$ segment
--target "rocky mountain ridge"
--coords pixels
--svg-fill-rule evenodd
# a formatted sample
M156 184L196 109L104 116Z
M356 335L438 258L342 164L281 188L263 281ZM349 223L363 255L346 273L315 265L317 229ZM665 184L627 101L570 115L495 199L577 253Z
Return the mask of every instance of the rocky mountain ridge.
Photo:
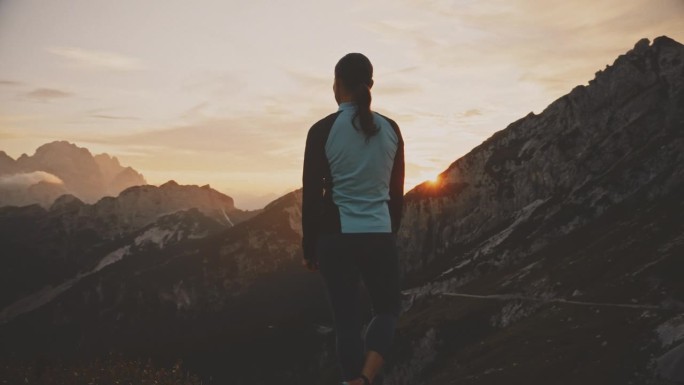
M407 213L403 235L403 248L411 255L421 255L425 258L414 267L406 266L407 271L427 264L435 255L456 242L476 242L480 238L489 239L488 233L511 223L517 214L546 200L562 196L577 199L579 194L587 194L598 215L609 205L622 201L640 187L654 183L658 173L676 172L667 178L666 183L678 183L680 174L676 169L678 154L662 150L673 147L672 139L677 139L683 102L679 94L684 82L681 71L680 44L661 36L651 48L647 39L639 41L633 50L619 57L614 64L599 72L589 86L578 86L569 94L555 101L539 115L530 114L510 125L454 163L440 175L439 187L426 182L407 194ZM418 233L429 238L417 239L412 236L418 228L432 227L426 220L440 216L459 219L443 229L449 234L438 234L430 231ZM442 203L444 214L433 211L431 217L420 214L437 202ZM654 156L647 164L637 165L630 163L639 156ZM601 178L606 180L606 186L591 186ZM665 185L653 192L669 190L672 185ZM415 248L429 243L436 247Z
M10 354L14 357L29 357L37 349L51 356L73 357L102 355L110 349L164 359L185 348L195 352L183 358L195 368L224 368L224 372L211 375L217 381L236 380L247 384L256 376L273 377L269 371L244 371L259 358L288 369L276 376L301 376L300 370L315 371L319 370L318 345L329 343L331 329L325 326L326 306L322 283L317 275L308 272L300 265L301 210L301 192L293 192L274 201L253 217L234 226L200 236L188 236L175 243L167 241L175 238L177 222L169 216L160 218L154 225L128 236L86 273L4 308L0 314L0 338L7 342L0 356ZM65 343L57 342L49 336L59 335ZM292 346L302 354L291 354Z
M668 324L684 325L677 319L684 309L684 287L671 271L684 271L684 206L684 45L662 36L652 43L643 39L588 83L552 103L539 115L530 114L497 133L441 173L439 184L422 184L406 195L405 215L399 240L409 300L406 306L414 310L402 325L426 343L433 357L418 364L410 377L404 368L396 373L392 383L461 383L494 384L503 382L604 383L658 383L656 369L666 348L678 345L661 343L656 330ZM416 333L416 323L422 323L422 333ZM551 373L563 373L563 380Z
M0 246L4 251L4 257L0 262L0 293L0 306L6 306L24 296L32 295L47 285L56 286L78 275L88 272L115 250L120 249L122 243L134 241L141 231L151 226L168 228L175 217L181 222L204 223L201 227L206 236L235 225L257 214L260 211L245 211L234 208L233 199L207 186L180 185L172 180L158 187L150 185L129 187L116 197L106 197L94 204L87 204L72 195L61 195L48 210L36 204L22 207L9 206L0 208ZM192 237L197 238L199 233L187 232L182 238ZM188 213L195 213L191 221Z
M132 168L122 166L117 158L104 154L92 155L89 150L65 141L56 141L39 146L33 155L22 154L15 160L0 150L0 205L12 205L19 206L37 203L47 207L60 195L71 194L86 202L93 203L105 196L115 196L128 187L147 184L144 177Z

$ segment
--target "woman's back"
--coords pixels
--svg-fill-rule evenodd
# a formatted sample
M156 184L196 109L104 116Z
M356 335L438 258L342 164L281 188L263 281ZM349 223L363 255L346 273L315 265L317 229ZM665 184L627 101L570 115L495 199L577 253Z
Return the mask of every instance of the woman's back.
M356 106L352 103L340 103L339 114L333 124L325 145L325 153L329 164L332 181L332 200L339 209L341 229L342 233L381 232L391 232L392 228L388 205L391 177L400 138L399 134L388 120L377 113L373 113L373 120L378 130L372 137L368 137L354 127L352 123L355 116Z

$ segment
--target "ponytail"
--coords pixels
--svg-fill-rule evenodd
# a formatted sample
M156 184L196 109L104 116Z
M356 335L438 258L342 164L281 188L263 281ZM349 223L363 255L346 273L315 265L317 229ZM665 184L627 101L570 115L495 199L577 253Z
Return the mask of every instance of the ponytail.
M362 83L357 85L354 91L354 98L357 108L356 113L352 121L355 128L363 132L367 140L378 132L379 128L375 125L370 108L372 97L371 98L370 88L365 84ZM357 119L360 124L360 128L356 124Z
M379 128L375 125L372 113L370 107L372 99L370 89L373 84L372 76L373 74L373 68L371 63L367 57L359 53L350 53L341 58L335 67L335 76L342 81L345 87L352 92L354 102L357 108L353 120L354 127L365 135L367 140L379 132Z

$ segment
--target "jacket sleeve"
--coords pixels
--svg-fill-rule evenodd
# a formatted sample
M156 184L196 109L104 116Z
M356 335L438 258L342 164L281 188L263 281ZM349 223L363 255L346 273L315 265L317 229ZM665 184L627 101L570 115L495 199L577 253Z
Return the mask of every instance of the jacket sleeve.
M303 234L302 243L304 258L310 261L316 261L315 251L321 212L323 205L323 185L325 154L324 144L322 141L321 129L318 125L314 125L308 132L305 149L303 169L302 217L302 228Z
M400 227L403 213L404 182L405 176L404 146L404 142L398 125L393 120L388 119L397 135L398 141L396 153L394 159L392 171L391 173L389 195L390 199L388 203L389 207L393 233L397 233Z

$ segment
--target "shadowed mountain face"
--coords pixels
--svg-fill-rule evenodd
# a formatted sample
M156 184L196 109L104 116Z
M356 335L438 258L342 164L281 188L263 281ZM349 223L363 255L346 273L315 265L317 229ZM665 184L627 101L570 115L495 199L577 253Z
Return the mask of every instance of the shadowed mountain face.
M168 247L189 239L203 238L231 227L255 215L257 211L243 211L235 208L231 198L212 189L208 185L204 187L181 185L171 181L158 187L149 185L131 187L115 198L107 197L92 205L86 204L70 194L61 196L47 210L38 205L18 207L9 206L0 208L0 247L3 251L3 256L0 260L0 307L4 307L21 298L34 295L47 285L56 286L77 275L86 274L104 261L123 257L130 254L149 238L159 247Z
M684 259L684 47L665 37L641 42L585 86L577 87L538 115L531 114L499 132L442 172L439 184L423 184L406 195L405 217L399 237L404 287L404 307L392 356L388 360L382 384L499 384L503 383L602 384L662 384L678 379L684 336ZM163 194L127 201L149 187L130 188L114 200L89 206L65 196L47 212L36 206L0 210L0 223L34 224L78 218L70 229L98 228L89 253L72 253L87 257L79 269L54 280L52 288L35 284L25 293L7 299L0 315L0 356L30 359L35 356L92 357L111 350L167 362L181 356L192 370L215 383L255 384L264 383L316 384L335 383L334 339L322 279L300 266L300 191L288 194L232 228L218 222L223 212L200 207L159 217L145 214L153 202L162 206L171 198ZM42 236L20 238L12 246L18 249L41 243ZM52 242L55 251L69 247ZM129 208L117 215L115 208Z
M247 384L258 379L268 382L278 378L288 383L305 372L316 373L322 360L331 358L320 354L330 342L330 329L323 326L328 316L322 282L317 275L304 270L300 263L299 245L301 235L300 192L293 192L271 203L261 212L236 226L215 230L216 223L205 223L208 217L196 211L180 212L160 218L154 223L130 234L111 246L117 246L87 270L57 286L45 288L6 307L0 315L0 338L5 342L0 349L4 357L33 357L38 352L49 357L75 358L96 356L112 350L138 357L150 357L164 361L181 357L195 370L222 383L229 380Z
M684 46L664 37L650 45L645 39L588 83L551 104L539 115L531 114L499 132L445 170L438 185L423 184L407 194L406 214L399 240L410 309L401 327L428 345L429 357L404 358L417 364L414 371L403 383L396 374L392 383L461 384L542 383L647 383L652 378L656 360L674 341L660 341L658 331L666 325L677 325L681 344L682 320L676 316L684 310L684 259ZM411 347L405 347L406 357L411 357Z
M36 203L49 207L56 198L64 194L71 194L86 202L92 203L105 196L115 196L128 187L147 184L144 177L130 167L122 167L117 158L106 154L92 155L89 150L65 141L56 141L40 146L33 156L23 154L15 161L5 153L0 151L0 206L7 205L21 206Z

